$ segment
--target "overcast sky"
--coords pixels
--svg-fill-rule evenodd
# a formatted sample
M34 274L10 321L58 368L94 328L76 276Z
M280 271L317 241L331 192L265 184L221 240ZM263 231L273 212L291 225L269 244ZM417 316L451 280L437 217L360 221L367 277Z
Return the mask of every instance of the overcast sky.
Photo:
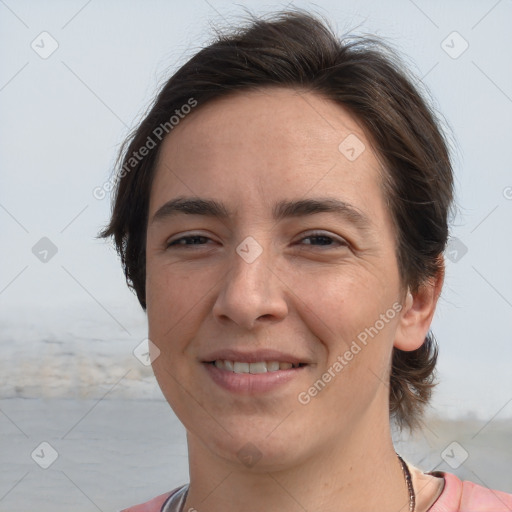
M0 318L4 328L17 324L19 335L12 343L23 345L23 329L30 327L43 335L69 327L70 319L86 316L98 323L130 326L127 347L145 334L145 319L134 296L127 290L116 254L107 244L94 238L109 216L109 198L96 199L92 191L108 181L119 144L136 123L165 79L213 36L208 24L226 26L244 13L241 4L259 13L277 10L287 2L195 0L179 1L8 1L0 2L0 226L3 248L0 269ZM441 348L439 387L433 404L442 413L473 410L484 417L512 417L512 272L510 267L512 211L512 69L510 65L512 1L351 1L335 0L292 3L326 15L340 34L347 31L378 34L392 43L433 95L436 107L444 116L454 142L458 213L452 224L452 237L445 288L433 326Z

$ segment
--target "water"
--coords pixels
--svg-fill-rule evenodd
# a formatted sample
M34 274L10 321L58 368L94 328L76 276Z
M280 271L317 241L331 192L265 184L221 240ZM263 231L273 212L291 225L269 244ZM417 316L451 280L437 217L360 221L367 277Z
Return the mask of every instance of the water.
M164 401L130 401L114 399L93 400L37 399L5 399L0 401L0 447L2 463L0 467L0 512L25 512L33 509L42 512L74 511L79 512L118 510L162 493L188 481L187 451L184 429ZM45 470L36 463L53 456L53 449L58 455L52 465ZM51 448L40 443L47 442Z
M57 315L43 312L35 322L27 312L20 311L17 315L0 315L0 461L0 512L25 512L33 509L39 512L65 512L114 511L146 500L189 481L185 431L163 398L149 367L145 366L132 353L146 334L145 319L142 314L111 309L112 314L122 321L120 325L102 312L71 309ZM460 477L492 488L512 492L512 420L497 416L491 421L473 416L456 419L431 419L424 430L411 438L394 436L396 449L405 459L426 471L434 469L453 472ZM442 453L449 447L467 452L468 457L460 467L452 468L443 459ZM57 458L46 470L40 466L50 461L57 453Z
M90 399L0 399L0 450L2 462L0 466L0 512L24 512L35 509L39 512L75 512L114 511L146 500L188 482L188 473L185 431L164 400L124 400L112 396L99 401ZM506 491L512 492L512 447L511 438L512 424L510 420L496 421L484 428L475 438L470 439L484 424L476 420L454 422L437 420L429 423L429 428L411 440L395 440L396 450L410 462L427 471L434 469L453 472L461 478ZM443 461L440 454L455 439L470 455L461 467L454 470ZM58 453L58 457L48 469L43 469L32 459L31 453L45 441ZM35 452L34 458L42 453L40 449Z

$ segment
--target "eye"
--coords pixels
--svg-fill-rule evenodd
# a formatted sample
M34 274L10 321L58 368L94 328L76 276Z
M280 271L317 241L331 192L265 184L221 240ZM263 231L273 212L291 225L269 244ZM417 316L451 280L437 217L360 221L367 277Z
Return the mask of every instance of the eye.
M330 247L334 248L339 247L345 247L349 245L343 238L332 236L323 232L313 232L304 237L299 240L304 245L323 247ZM172 240L167 243L167 247L172 248L199 247L209 244L208 243L211 239L203 235L197 234L193 234Z
M339 237L335 237L330 235L323 232L314 232L305 237L299 240L305 244L302 245L308 245L324 247L339 247L348 246L348 243L343 239ZM304 241L309 241L305 243Z
M196 234L197 235L192 235L181 237L177 239L168 242L167 245L168 248L174 247L195 246L201 246L206 244L209 238L205 236Z

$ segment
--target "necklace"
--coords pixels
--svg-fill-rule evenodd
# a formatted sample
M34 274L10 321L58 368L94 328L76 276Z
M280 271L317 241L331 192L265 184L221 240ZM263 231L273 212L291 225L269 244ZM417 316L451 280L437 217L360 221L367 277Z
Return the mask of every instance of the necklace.
M400 462L404 476L406 481L409 494L409 512L415 512L415 494L414 489L412 483L412 478L409 469L407 465L399 454L395 452Z

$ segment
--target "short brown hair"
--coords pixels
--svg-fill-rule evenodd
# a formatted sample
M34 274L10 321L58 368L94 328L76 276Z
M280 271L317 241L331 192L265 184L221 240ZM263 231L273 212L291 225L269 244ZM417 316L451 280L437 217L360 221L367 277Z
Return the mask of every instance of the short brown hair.
M251 17L250 25L225 34L217 34L216 40L193 56L165 84L148 114L125 142L119 156L119 169L111 220L100 236L113 237L123 265L128 285L135 291L141 305L145 310L145 246L150 190L162 137L155 137L156 127L166 127L166 134L171 132L170 117L193 99L199 106L235 92L273 86L299 88L319 94L344 107L362 124L384 169L383 189L396 229L396 253L402 283L414 292L424 283L443 272L443 253L448 237L448 217L453 195L453 178L448 146L432 108L415 86L415 80L389 45L374 37L353 37L339 40L326 21L305 11L295 9L272 14L269 19ZM419 349L407 352L394 348L390 381L390 414L401 429L406 425L411 430L418 426L433 387L438 348L430 332ZM156 146L142 158L132 158L151 139Z

